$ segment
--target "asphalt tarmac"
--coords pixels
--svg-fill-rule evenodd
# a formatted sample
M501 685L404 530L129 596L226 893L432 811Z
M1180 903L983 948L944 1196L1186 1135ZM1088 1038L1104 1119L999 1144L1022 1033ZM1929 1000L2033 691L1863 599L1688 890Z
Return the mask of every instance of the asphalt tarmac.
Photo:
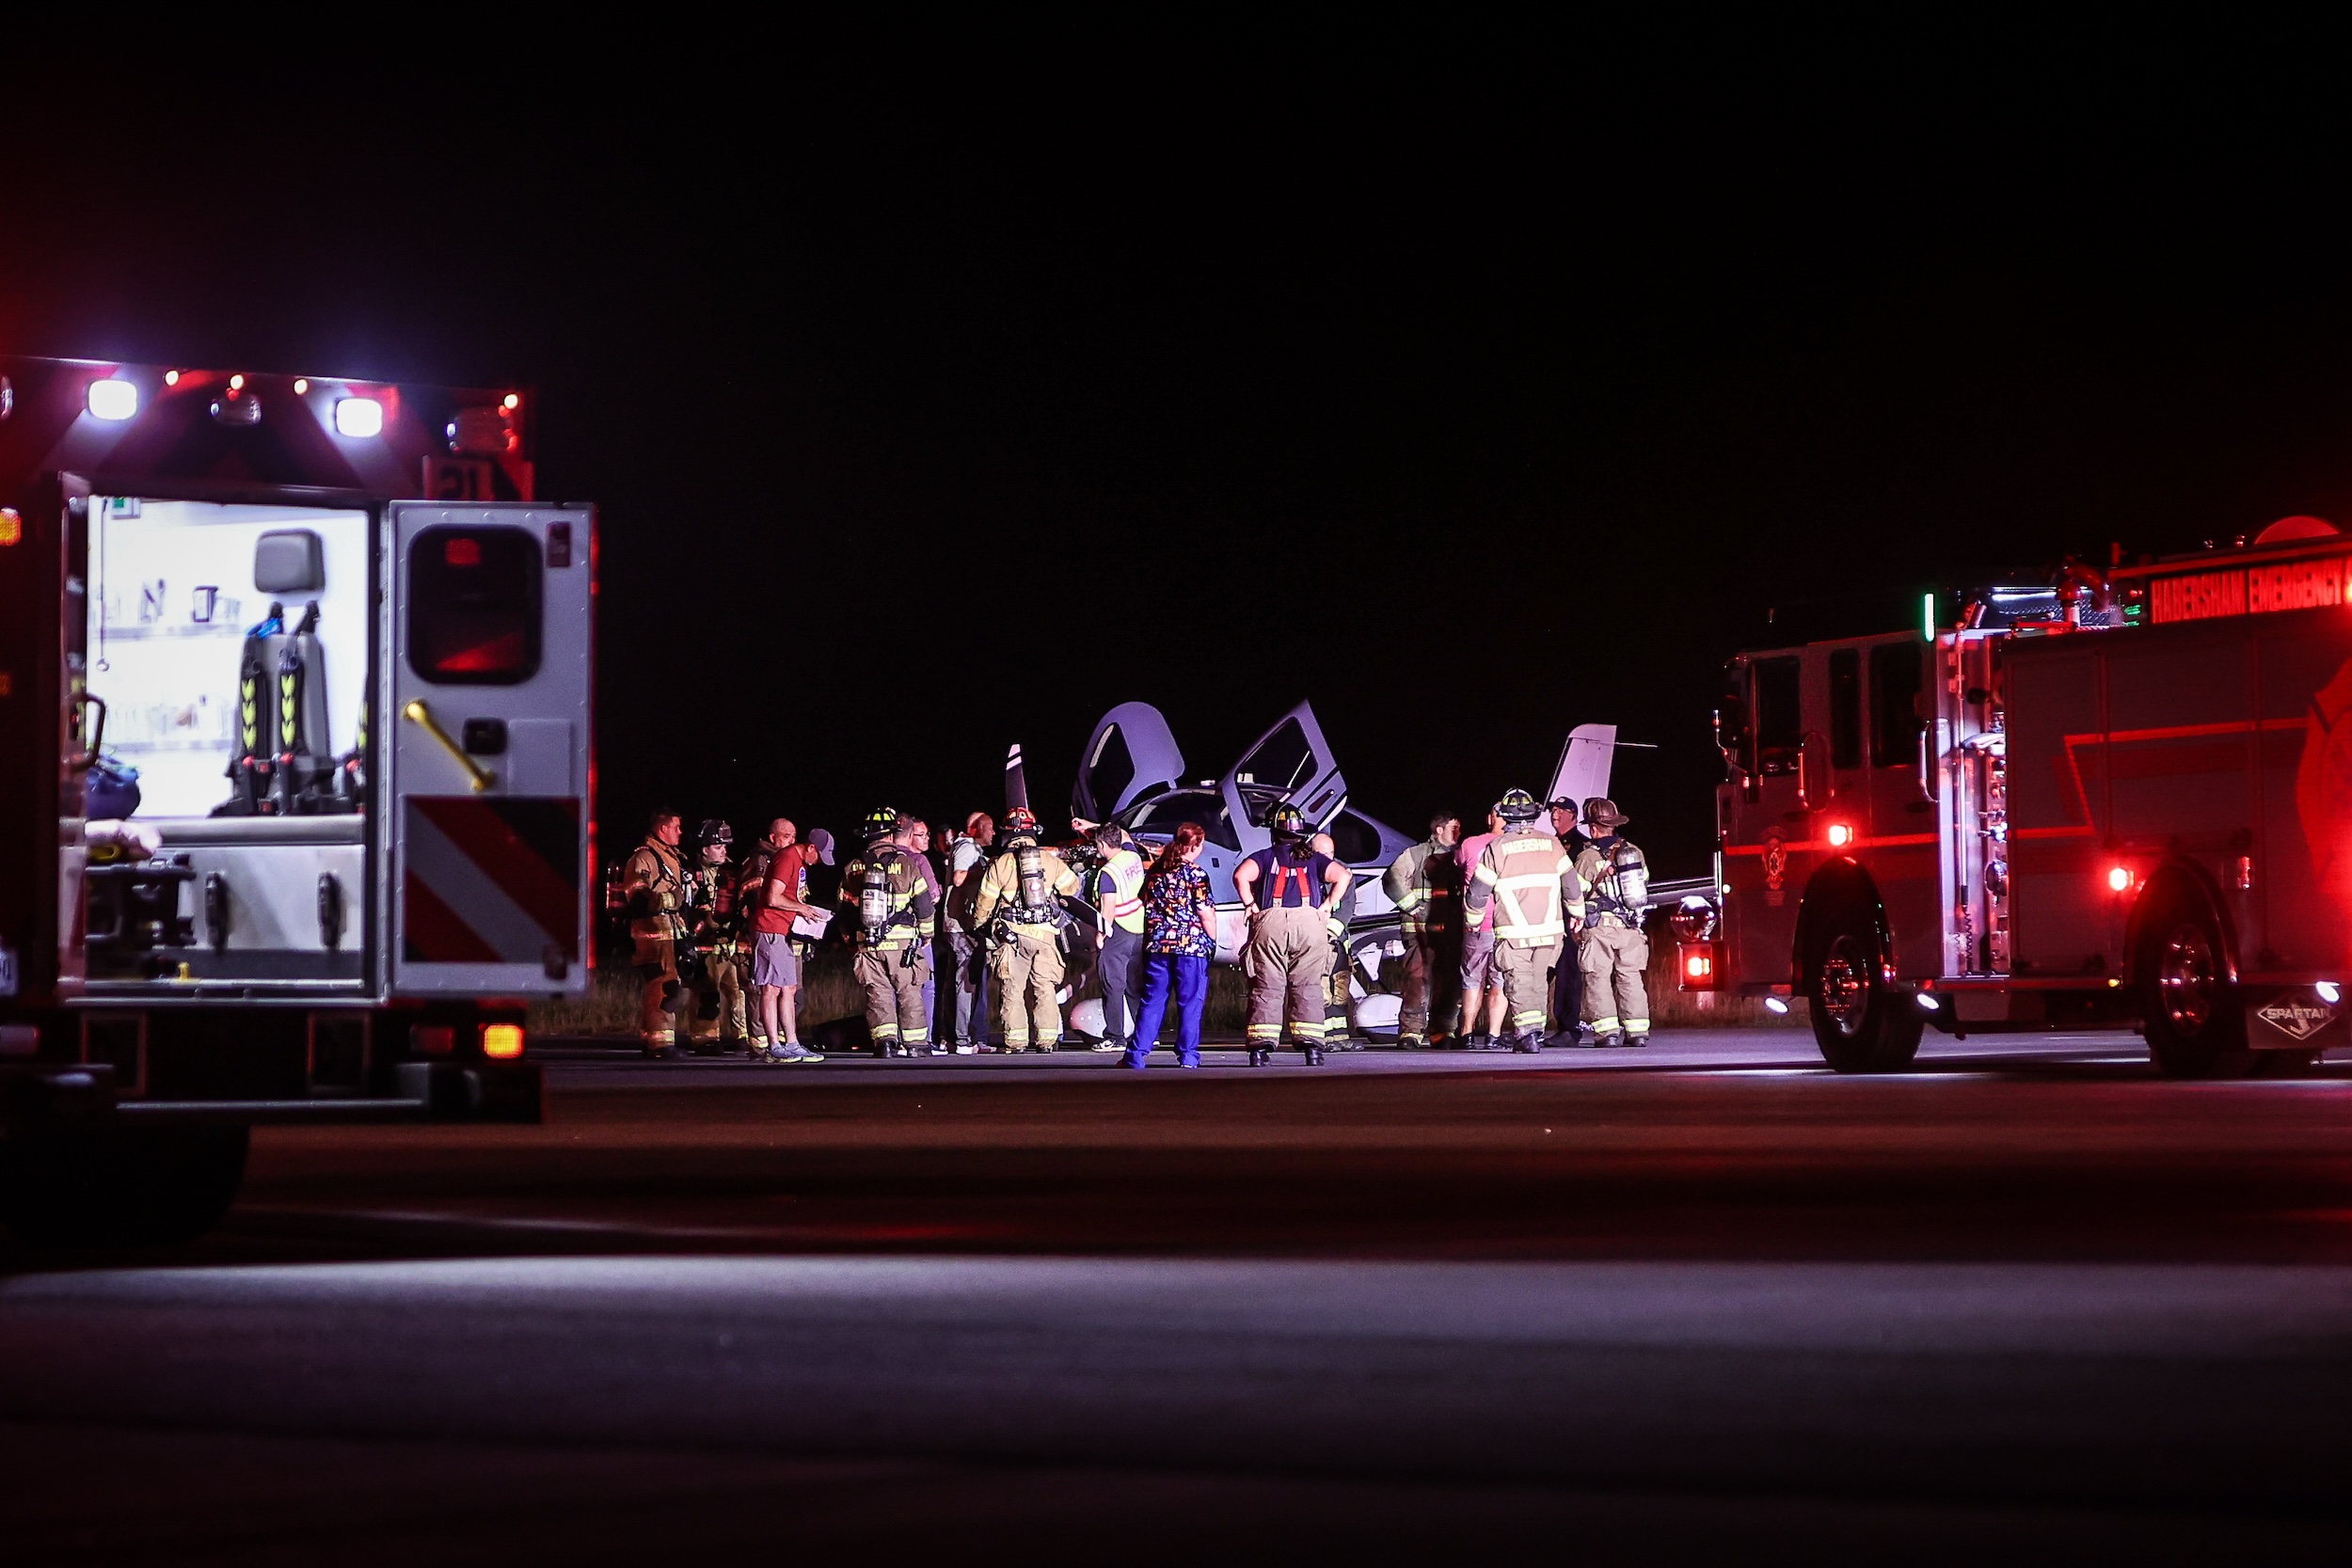
M533 1561L964 1559L1496 1558L1539 1548L1609 1560L2056 1559L2108 1551L2163 1562L2240 1552L2343 1557L2352 1536L2344 1445L2352 1370L2352 1067L2328 1062L2300 1079L2181 1085L2153 1078L2128 1035L1931 1042L1915 1073L1851 1080L1822 1071L1800 1032L1693 1032L1634 1053L1335 1054L1329 1067L1127 1070L1087 1053L758 1069L716 1060L650 1065L596 1047L552 1047L545 1127L274 1129L259 1133L245 1196L218 1234L167 1256L0 1259L0 1531L12 1561Z

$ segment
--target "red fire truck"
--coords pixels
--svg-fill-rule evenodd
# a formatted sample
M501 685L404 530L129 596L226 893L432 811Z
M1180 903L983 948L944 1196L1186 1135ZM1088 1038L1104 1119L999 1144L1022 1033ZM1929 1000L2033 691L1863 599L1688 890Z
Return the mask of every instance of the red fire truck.
M522 1051L527 1000L585 989L593 796L590 690L594 513L532 501L528 414L520 393L160 366L0 357L0 1203L18 1230L43 1238L163 1237L202 1229L234 1196L252 1124L389 1118L537 1120L540 1081Z
M2343 994L2352 971L2352 539L2316 518L2290 518L2228 546L2100 571L2072 564L2057 585L1982 589L1925 604L1919 629L1741 654L1729 662L1716 724L1727 777L1718 793L1720 923L1695 907L1677 919L1683 984L1806 1001L1822 1055L1840 1071L1895 1070L1913 1059L1925 1026L1966 1033L2137 1025L2159 1069L2177 1076L2239 1074L2304 1064L2347 1040Z

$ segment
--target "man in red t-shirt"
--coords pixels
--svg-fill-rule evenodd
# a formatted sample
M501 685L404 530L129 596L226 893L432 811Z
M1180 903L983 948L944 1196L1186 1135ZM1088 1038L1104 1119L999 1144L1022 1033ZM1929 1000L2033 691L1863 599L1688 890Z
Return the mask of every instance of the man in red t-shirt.
M789 1064L822 1060L798 1041L797 991L801 983L802 951L791 930L796 917L825 913L808 901L807 867L817 863L831 863L830 854L798 842L795 823L779 817L771 824L766 842L770 861L751 922L753 936L753 981L758 1008L751 1044L753 1059Z

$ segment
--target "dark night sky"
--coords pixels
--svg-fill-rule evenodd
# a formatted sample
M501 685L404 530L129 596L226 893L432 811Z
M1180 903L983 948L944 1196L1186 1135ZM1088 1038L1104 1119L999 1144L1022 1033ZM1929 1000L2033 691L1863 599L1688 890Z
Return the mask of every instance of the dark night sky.
M1453 35L1362 46L1146 51L1111 43L1086 71L1010 67L1022 40L988 40L898 69L888 48L766 47L741 71L649 44L628 63L364 96L358 110L293 71L207 104L170 76L123 72L100 120L80 87L24 100L1 179L0 344L32 352L535 388L542 497L597 500L604 517L601 744L609 844L658 796L747 827L776 810L838 828L876 799L934 816L993 804L1003 747L1025 742L1041 800L1058 802L1091 720L1118 700L1159 703L1203 777L1299 697L1315 702L1364 806L1404 827L1545 778L1569 724L1602 718L1663 749L1620 765L1618 792L1664 873L1705 870L1713 668L1778 599L1878 593L1895 623L1920 589L2088 552L2179 549L2302 510L2352 521L2352 284L2344 262L2338 85L2300 80L2310 40L2192 39L2128 59L2100 38L1718 36L1689 29L1649 37Z

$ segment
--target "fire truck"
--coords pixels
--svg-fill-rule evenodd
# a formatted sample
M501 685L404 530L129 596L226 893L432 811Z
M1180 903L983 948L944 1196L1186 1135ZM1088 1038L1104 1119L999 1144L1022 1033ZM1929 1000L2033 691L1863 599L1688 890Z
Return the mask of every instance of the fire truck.
M1822 1056L1839 1071L1892 1071L1912 1061L1927 1026L1953 1034L2137 1026L2157 1069L2175 1076L2243 1075L2302 1066L2347 1040L2344 991L2352 974L2352 539L2318 518L2294 517L2217 548L2101 570L2071 562L2055 585L1991 586L1925 601L1916 629L1740 654L1728 663L1715 726L1727 777L1718 791L1717 910L1691 904L1676 920L1682 985L1762 995L1775 1010L1804 997Z
M529 1000L585 990L594 790L590 675L596 527L592 509L532 500L529 410L520 392L152 365L0 357L0 1204L20 1233L45 1240L164 1239L204 1229L235 1196L253 1124L401 1119L536 1121L541 1087L522 1030Z

